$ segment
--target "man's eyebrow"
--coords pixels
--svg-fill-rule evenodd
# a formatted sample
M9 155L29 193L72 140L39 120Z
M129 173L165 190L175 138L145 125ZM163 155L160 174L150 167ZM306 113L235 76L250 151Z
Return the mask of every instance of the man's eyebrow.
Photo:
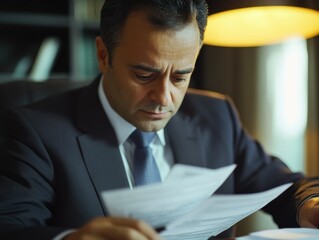
M177 70L173 73L175 74L179 74L182 75L192 73L194 70L194 68L187 68L189 69Z
M147 71L148 72L159 73L162 71L159 69L155 68L145 65L140 64L138 65L130 65L131 68L139 70ZM194 68L186 68L188 69L183 69L174 71L174 74L180 74L180 75L192 73L194 70Z
M136 65L130 65L131 68L138 70L142 70L144 71L156 73L160 73L162 71L159 69L155 68L145 65L140 64Z

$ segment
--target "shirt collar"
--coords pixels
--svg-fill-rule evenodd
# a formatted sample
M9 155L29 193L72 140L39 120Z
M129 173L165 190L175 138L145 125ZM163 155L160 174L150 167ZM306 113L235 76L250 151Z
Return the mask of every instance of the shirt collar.
M124 143L130 135L136 128L136 127L131 124L124 119L115 111L113 109L110 105L103 89L103 75L100 81L98 89L98 93L99 99L102 105L103 109L105 113L108 117L112 126L113 126L116 136L120 145L124 144ZM160 140L161 145L165 145L166 143L163 129L162 129L158 131L157 130L157 135L159 140Z

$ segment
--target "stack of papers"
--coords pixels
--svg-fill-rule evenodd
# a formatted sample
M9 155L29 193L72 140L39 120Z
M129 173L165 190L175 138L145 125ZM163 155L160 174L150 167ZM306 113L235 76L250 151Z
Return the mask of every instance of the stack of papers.
M281 229L267 230L255 232L250 234L249 239L254 240L290 240L294 239L303 240L318 240L319 238L319 230L317 229L303 228L283 228L285 229Z
M233 195L213 195L216 190L220 187L233 171L236 166L232 165L218 169L209 169L179 164L175 164L167 179L162 183L143 186L132 189L124 189L105 191L101 193L105 205L108 211L111 216L126 217L142 220L146 222L155 228L166 228L160 233L162 237L168 240L172 239L176 240L181 239L200 240L215 236L249 215L263 207L287 189L291 184L286 184L264 192L251 194Z

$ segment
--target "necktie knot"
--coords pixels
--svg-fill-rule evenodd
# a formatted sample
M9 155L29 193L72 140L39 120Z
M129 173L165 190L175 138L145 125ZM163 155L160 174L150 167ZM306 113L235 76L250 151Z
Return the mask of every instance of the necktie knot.
M156 133L154 132L144 132L136 129L130 136L130 138L134 143L137 149L138 148L143 148L148 147L150 143L153 139L154 138Z

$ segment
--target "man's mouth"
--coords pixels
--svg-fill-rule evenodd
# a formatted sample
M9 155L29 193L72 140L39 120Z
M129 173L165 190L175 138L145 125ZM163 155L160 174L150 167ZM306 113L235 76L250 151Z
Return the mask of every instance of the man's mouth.
M162 112L156 111L147 111L143 110L140 112L142 112L149 117L154 120L160 120L165 119L169 117L170 113L169 111L160 111Z

